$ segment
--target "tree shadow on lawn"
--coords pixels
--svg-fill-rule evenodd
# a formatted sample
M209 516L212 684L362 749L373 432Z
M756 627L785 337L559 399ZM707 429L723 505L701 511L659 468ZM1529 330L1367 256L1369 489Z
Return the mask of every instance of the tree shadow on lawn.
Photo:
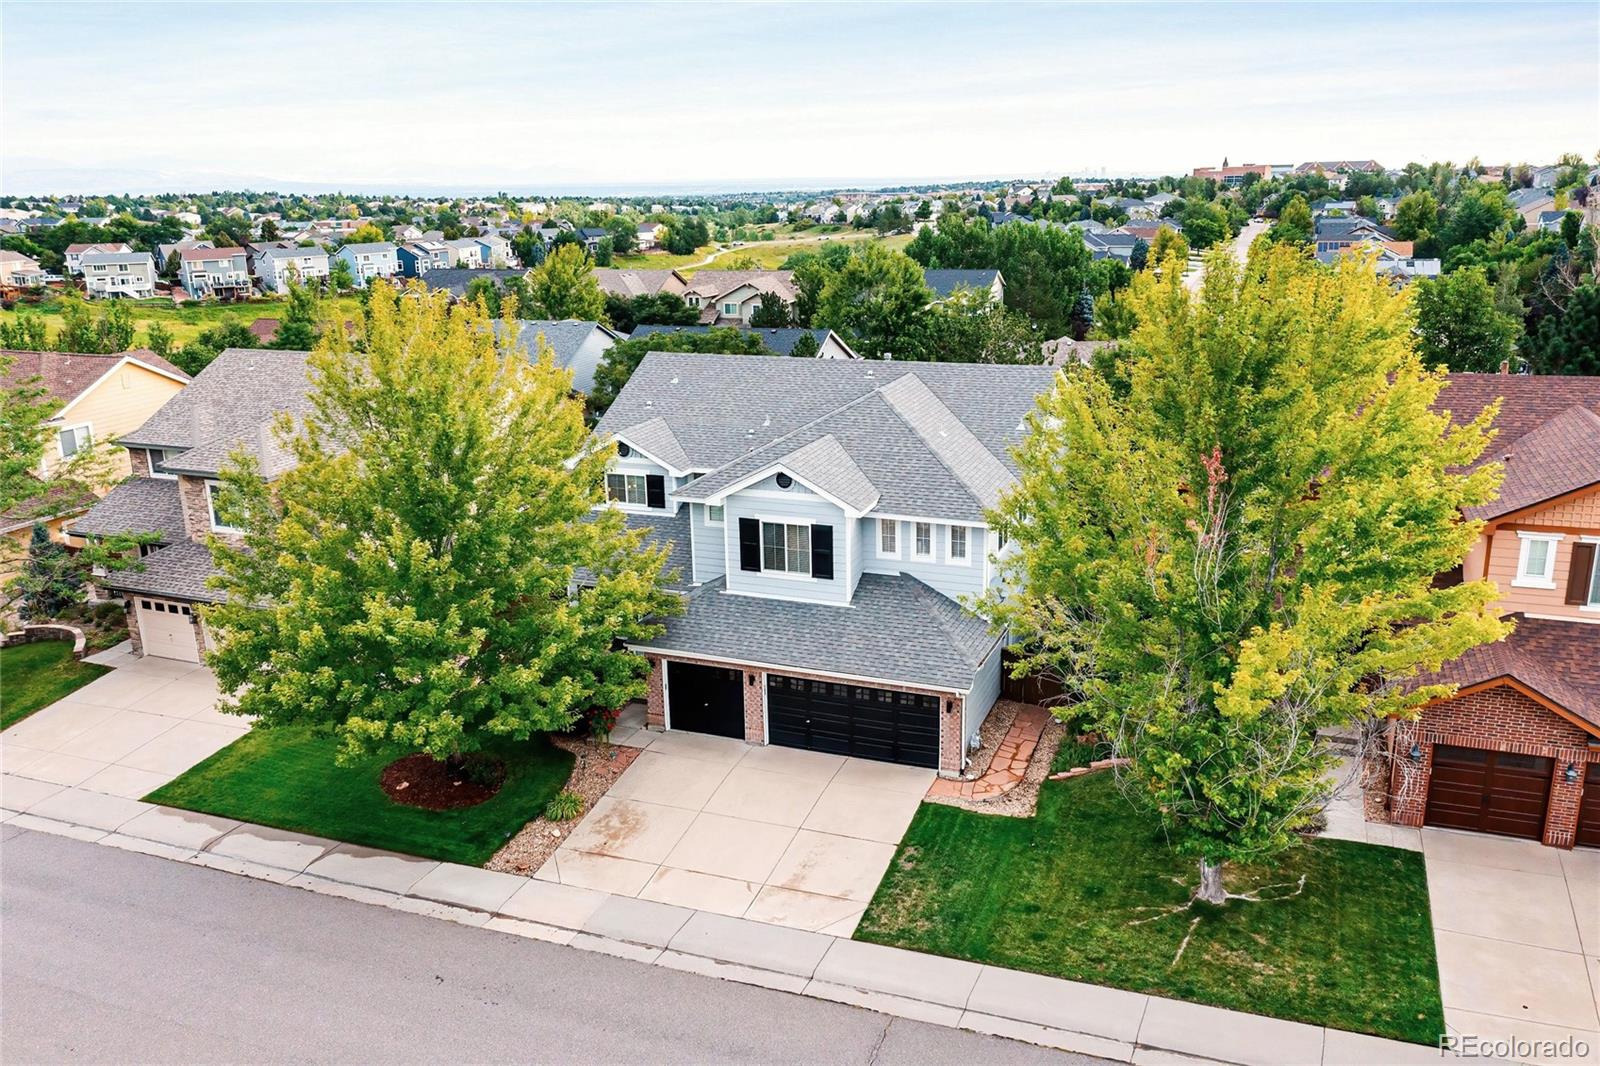
M1413 852L1346 841L1316 840L1287 854L1276 867L1229 866L1227 889L1239 893L1271 887L1264 902L1233 901L1181 910L1199 878L1195 863L1172 854L1155 820L1133 811L1108 773L1044 784L1034 819L986 816L940 805L922 804L855 935L859 939L1277 1017L1432 1045L1444 1028L1422 856Z
M539 735L527 741L494 740L483 747L486 754L504 761L505 777L497 792L479 805L435 811L392 801L380 784L384 768L407 752L385 751L343 768L333 761L340 742L333 734L295 726L270 730L255 729L145 798L150 802L417 856L481 866L528 821L537 817L572 772L573 756Z

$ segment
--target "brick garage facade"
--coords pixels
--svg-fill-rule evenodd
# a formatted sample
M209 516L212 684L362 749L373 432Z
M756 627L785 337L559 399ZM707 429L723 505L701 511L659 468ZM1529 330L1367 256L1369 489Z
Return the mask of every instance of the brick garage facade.
M1586 764L1600 761L1600 750L1589 746L1598 739L1509 684L1504 683L1469 692L1425 707L1418 721L1396 721L1391 724L1389 798L1391 819L1398 824L1416 826L1424 824L1435 744L1551 758L1554 763L1543 840L1547 846L1573 847ZM1566 766L1576 766L1578 781L1566 781ZM1423 757L1414 763L1408 755L1414 743Z
M781 676L931 696L939 700L939 774L947 776L958 775L962 770L963 748L962 724L965 700L962 694L946 690L886 683L870 684L837 676L797 670L772 671ZM713 659L673 654L669 660L741 671L744 706L745 740L750 743L766 744L765 700L767 672ZM646 656L651 668L648 681L646 722L648 727L663 730L666 726L666 697L664 679L666 657Z

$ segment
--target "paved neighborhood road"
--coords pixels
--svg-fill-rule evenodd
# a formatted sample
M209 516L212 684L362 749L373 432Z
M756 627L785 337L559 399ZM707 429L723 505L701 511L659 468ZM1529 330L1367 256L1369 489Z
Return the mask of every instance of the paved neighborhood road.
M792 995L686 974L314 894L91 844L0 826L0 979L6 992L0 1056L5 1062L100 1061L581 1062L1100 1063L1091 1059Z

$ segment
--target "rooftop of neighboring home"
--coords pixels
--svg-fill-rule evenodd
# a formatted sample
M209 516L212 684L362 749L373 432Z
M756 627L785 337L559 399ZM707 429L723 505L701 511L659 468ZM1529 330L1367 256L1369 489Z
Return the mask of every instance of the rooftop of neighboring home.
M597 427L599 433L618 435L674 472L706 471L705 475L675 491L679 499L710 500L778 462L855 510L980 522L1015 475L1009 448L1022 439L1024 418L1057 373L1052 367L793 359L655 352L648 354Z
M764 347L775 354L785 356L791 355L802 336L811 335L820 349L831 337L849 352L848 346L830 330L825 328L783 327L756 327L738 326L740 332L754 333L760 336ZM715 327L708 325L680 325L644 324L635 328L629 339L665 333L706 333Z
M696 272L687 282L689 291L705 298L718 297L742 285L751 285L763 291L789 294L788 298L793 299L793 270L764 270L760 269L738 270L704 269Z
M373 254L392 253L396 251L396 245L390 242L368 242L366 243L355 243L343 245L339 252L349 252L353 254Z
M238 247L214 248L208 247L192 247L179 250L179 257L181 262L203 262L229 260L247 255L245 249Z
M126 264L130 265L153 264L153 257L148 252L126 252L90 251L81 254L79 261L83 267Z
M290 468L294 462L272 433L272 425L280 411L296 416L309 412L307 352L232 348L224 350L195 378L139 428L121 438L124 446L164 449L169 453L161 466L166 472L215 477L235 449L241 448L257 456L265 476L272 477Z
M29 493L7 510L0 513L0 535L12 534L28 528L41 519L52 519L86 509L95 503L96 495L91 489L77 481L57 479L46 491ZM42 483L32 478L32 483L42 487Z
M258 249L257 254L258 258L281 259L296 259L306 256L326 256L326 252L318 247L303 247L293 246L271 245Z
M67 246L64 253L68 255L80 255L86 252L127 252L132 250L130 246L122 242L103 242L101 243L75 243Z
M595 267L593 272L597 283L604 292L627 298L643 295L653 295L670 286L675 290L688 288L688 280L675 269L624 269Z
M939 297L944 298L963 288L981 291L989 290L999 276L999 271L995 269L924 269L924 278L926 285Z
M599 322L578 320L520 320L517 346L532 357L538 337L542 335L551 350L555 365L573 372L573 390L587 394L593 387L595 373L603 353L615 342L622 339L622 335ZM504 323L497 320L495 325L497 333L504 333Z
M457 298L464 297L471 282L479 278L491 280L498 285L509 278L526 276L528 270L512 268L456 268L433 269L421 276L420 280L427 289L444 289Z
M0 356L11 357L10 365L0 380L9 388L32 381L62 407L80 397L127 360L181 382L188 382L190 377L177 367L148 349L135 349L117 354L87 354L46 351L0 351Z
M37 261L26 255L20 252L8 249L0 249L0 261L17 263L24 262L37 265Z

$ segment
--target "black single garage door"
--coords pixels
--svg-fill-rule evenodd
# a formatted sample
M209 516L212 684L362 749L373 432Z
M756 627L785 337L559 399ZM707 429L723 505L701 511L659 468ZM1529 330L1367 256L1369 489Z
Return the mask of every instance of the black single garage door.
M1442 745L1434 748L1432 772L1424 820L1427 825L1471 830L1536 840L1542 836L1554 763L1551 758Z
M667 661L667 678L668 725L671 729L707 733L741 739L745 737L742 684L743 671Z
M937 697L768 674L767 681L767 705L770 743L928 768L938 767L939 743L939 701Z

